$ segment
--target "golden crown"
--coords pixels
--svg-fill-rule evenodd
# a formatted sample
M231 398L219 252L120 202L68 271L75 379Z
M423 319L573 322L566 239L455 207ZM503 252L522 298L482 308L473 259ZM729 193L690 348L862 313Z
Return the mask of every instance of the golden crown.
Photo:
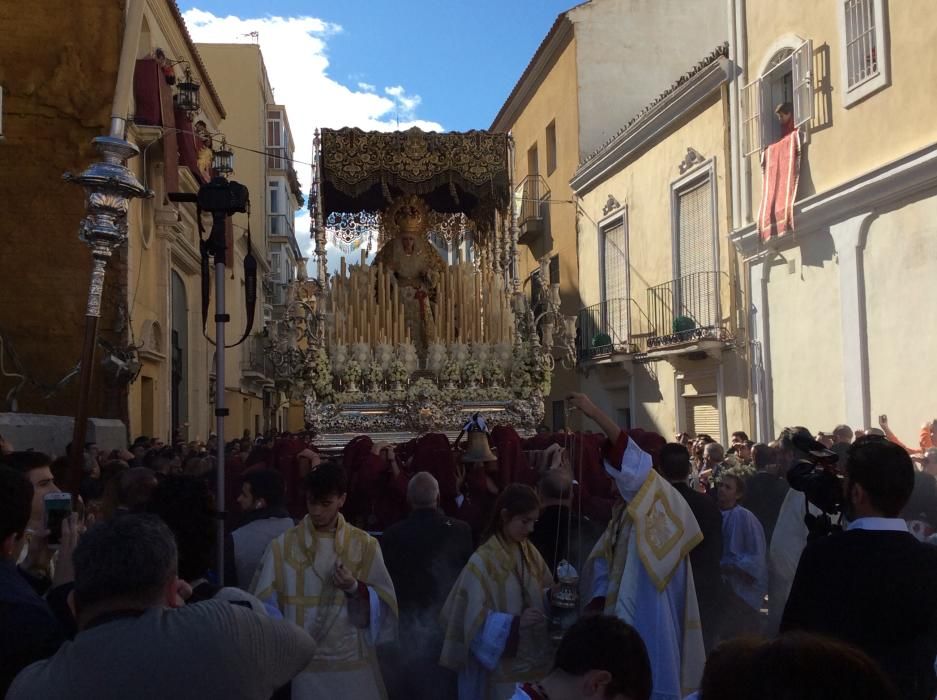
M424 233L428 227L429 209L423 199L415 195L409 195L398 199L391 207L389 213L391 219L400 233L406 233L412 235L418 235Z

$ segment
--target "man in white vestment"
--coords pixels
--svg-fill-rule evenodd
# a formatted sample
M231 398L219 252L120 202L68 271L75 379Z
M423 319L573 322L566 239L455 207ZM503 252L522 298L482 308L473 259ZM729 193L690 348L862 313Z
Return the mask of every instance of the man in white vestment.
M304 477L308 514L301 523L273 540L265 552L251 589L264 604L278 607L286 619L304 628L317 643L316 655L304 671L292 681L292 699L297 700L384 700L386 694L375 652L375 644L393 640L396 631L397 607L394 589L377 541L366 533L346 523L339 511L346 498L346 476L341 464L326 461Z
M664 445L662 437L639 430L623 431L584 394L572 394L569 402L598 424L609 439L604 451L605 470L613 479L624 502L616 506L611 522L591 554L584 571L584 593L591 609L615 615L635 628L645 642L652 667L653 700L679 700L698 688L705 661L705 654L692 568L687 554L703 540L701 530L686 501L679 492L653 469L652 458L637 442L650 449Z

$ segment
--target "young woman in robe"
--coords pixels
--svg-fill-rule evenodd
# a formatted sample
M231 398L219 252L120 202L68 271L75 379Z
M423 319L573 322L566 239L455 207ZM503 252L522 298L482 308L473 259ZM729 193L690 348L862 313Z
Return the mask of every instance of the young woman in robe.
M440 664L458 672L458 700L494 700L510 697L516 683L536 680L549 671L553 652L547 629L547 600L554 581L542 557L528 539L539 516L540 504L535 491L527 485L511 484L503 491L496 501L491 522L479 547L463 570L442 611L442 619L446 632Z

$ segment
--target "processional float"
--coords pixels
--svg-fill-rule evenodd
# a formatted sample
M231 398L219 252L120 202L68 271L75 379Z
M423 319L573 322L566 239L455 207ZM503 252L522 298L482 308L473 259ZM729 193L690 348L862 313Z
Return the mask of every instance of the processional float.
M304 396L306 422L322 443L338 445L361 433L397 440L427 432L456 433L474 413L483 412L491 425L510 424L521 432L533 430L542 419L554 363L551 340L544 338L518 277L517 226L512 197L512 146L509 135L476 131L461 133L429 133L418 130L382 133L348 128L316 132L315 167L309 201L318 275L316 281L300 284L281 334L284 343L272 356L285 360ZM575 336L575 322L561 318L557 334ZM328 251L332 252L333 270L329 274Z

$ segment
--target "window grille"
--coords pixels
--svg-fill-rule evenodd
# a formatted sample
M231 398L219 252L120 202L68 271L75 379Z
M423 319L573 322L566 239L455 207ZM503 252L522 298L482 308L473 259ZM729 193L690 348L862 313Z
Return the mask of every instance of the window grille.
M623 216L601 230L602 277L602 301L608 301L616 299L623 299L628 297L627 281L627 255L625 222Z
M847 82L847 88L851 89L865 82L879 74L879 67L874 0L844 0L845 22L845 51Z

